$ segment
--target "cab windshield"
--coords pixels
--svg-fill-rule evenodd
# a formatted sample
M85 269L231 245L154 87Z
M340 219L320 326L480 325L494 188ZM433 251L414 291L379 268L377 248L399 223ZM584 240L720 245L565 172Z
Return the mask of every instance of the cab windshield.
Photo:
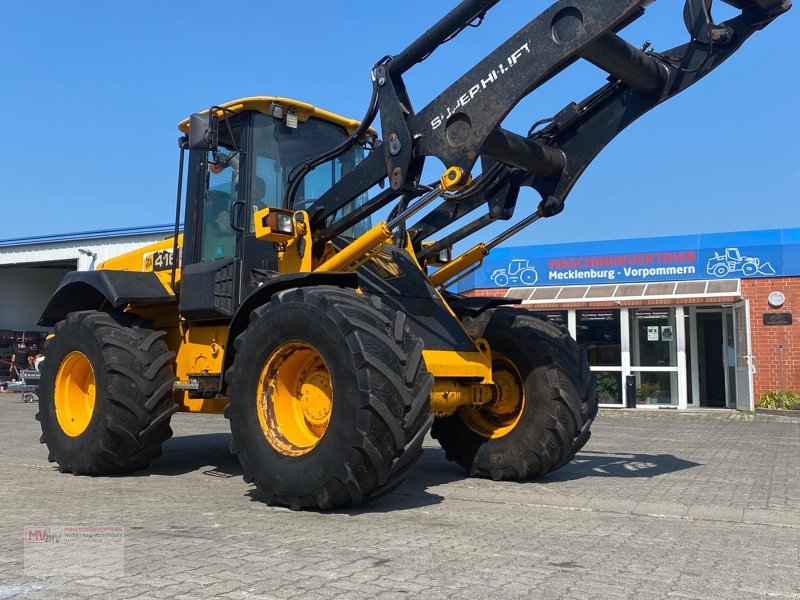
M346 139L347 133L342 127L313 117L299 123L297 128L289 128L281 121L260 113L254 115L253 140L253 163L251 190L265 189L261 205L278 207L282 204L285 185L290 173L295 166L333 148ZM364 157L364 146L355 143L344 155L320 165L306 175L295 193L292 209L297 210L306 209L360 162ZM367 193L356 198L333 216L331 222L335 222L367 201ZM370 229L370 219L366 218L342 234L347 237L357 237ZM253 211L261 207L254 203Z

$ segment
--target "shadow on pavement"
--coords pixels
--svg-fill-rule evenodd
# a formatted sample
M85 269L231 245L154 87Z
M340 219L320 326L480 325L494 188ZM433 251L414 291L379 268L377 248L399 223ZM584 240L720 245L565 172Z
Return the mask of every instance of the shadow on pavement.
M582 451L578 453L571 463L552 473L538 480L539 483L560 482L590 477L639 478L648 478L692 468L702 464L682 459L670 454L650 455L646 454L609 453Z
M202 474L220 478L241 477L243 472L238 459L230 453L229 448L231 437L230 433L208 433L173 437L163 444L163 456L154 461L146 468L133 474L141 476L156 475L180 475L200 470Z
M419 462L397 488L383 496L370 499L357 507L331 510L318 512L324 515L345 515L355 517L365 514L386 513L415 509L441 503L445 497L427 491L427 488L458 480L464 479L465 475L460 468L453 468L452 464L445 460L443 451L438 448L425 448ZM253 488L246 493L253 501L264 502L265 498L261 492Z
M692 468L701 465L670 454L611 453L582 451L567 465L541 478L517 482L522 485L538 485L575 480L590 477L633 478L650 478ZM146 468L130 475L137 476L164 475L179 475L198 471L207 476L222 478L242 477L243 471L238 459L229 453L230 433L207 433L170 438L163 446L163 456ZM429 492L430 488L466 479L467 475L460 466L446 460L444 452L441 448L426 447L418 464L397 488L384 496L370 500L355 508L326 512L322 514L344 514L355 517L361 514L391 512L414 509L437 504L444 500L443 496ZM250 489L245 494L253 501L264 502L264 496L256 489Z
M426 491L431 487L465 479L467 474L458 466L446 460L443 449L426 447L419 462L403 482L393 491L385 496L377 498L357 508L341 512L354 516L364 512L373 513L394 512L400 510L408 510L441 503L445 497Z
M230 433L208 433L174 437L164 443L162 456L146 468L127 476L180 475L198 471L204 475L221 478L242 477L243 471L237 458L229 452ZM443 451L438 448L426 448L418 464L397 488L384 496L370 500L357 508L335 511L330 514L347 514L353 516L363 513L388 512L410 509L437 504L443 500L442 496L427 492L426 488L465 478L463 471L445 460ZM250 489L245 493L251 500L264 503L265 497L256 489Z

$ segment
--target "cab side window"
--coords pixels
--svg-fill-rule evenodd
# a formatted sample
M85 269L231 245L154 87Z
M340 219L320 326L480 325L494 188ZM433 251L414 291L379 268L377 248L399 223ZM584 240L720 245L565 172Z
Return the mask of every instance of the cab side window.
M209 154L209 168L202 211L202 220L201 261L208 261L234 257L236 252L236 233L231 227L230 221L231 205L237 199L238 177L238 169L234 163L230 163L221 169L213 163L213 157Z

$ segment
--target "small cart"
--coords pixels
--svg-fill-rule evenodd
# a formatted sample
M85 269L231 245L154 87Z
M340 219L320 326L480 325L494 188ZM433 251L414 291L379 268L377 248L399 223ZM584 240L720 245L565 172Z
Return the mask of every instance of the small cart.
M26 403L30 403L38 399L38 386L41 374L37 369L19 369L13 365L11 372L16 375L17 379L0 384L7 391L22 393L22 400Z

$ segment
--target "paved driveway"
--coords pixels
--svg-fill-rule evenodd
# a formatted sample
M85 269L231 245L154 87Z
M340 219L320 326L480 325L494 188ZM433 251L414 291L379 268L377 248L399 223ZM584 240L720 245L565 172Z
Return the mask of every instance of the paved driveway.
M600 412L592 439L572 464L539 481L520 483L466 479L431 440L419 467L395 493L355 510L327 513L295 512L262 504L242 480L239 464L227 453L226 421L218 416L175 415L175 437L166 444L163 458L135 476L92 478L59 474L47 461L33 416L37 405L23 404L17 394L0 396L0 598L129 598L432 599L531 598L554 599L800 599L800 419L722 412L702 414ZM108 526L123 527L123 546L108 545L106 576L70 572L66 565L46 573L25 536L46 527L63 533L65 525L87 529ZM72 545L72 561L86 565L81 545ZM97 556L89 567L105 564ZM66 546L47 546L63 553Z

